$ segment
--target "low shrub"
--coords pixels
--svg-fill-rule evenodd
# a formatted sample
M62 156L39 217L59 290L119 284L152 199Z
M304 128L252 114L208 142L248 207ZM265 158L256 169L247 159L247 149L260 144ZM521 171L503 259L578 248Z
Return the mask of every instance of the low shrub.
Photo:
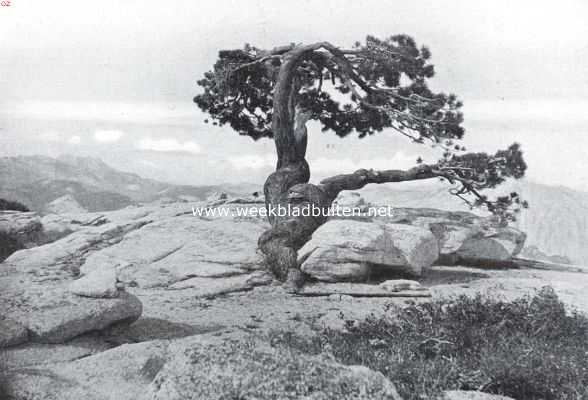
M396 384L404 399L436 398L443 390L476 390L508 396L521 400L588 399L588 318L576 312L569 313L551 288L545 287L532 296L526 296L514 301L505 301L481 296L473 297L462 296L451 300L440 300L428 303L414 304L404 308L390 308L384 318L369 318L364 322L348 325L348 332L325 331L321 339L310 342L291 335L278 336L284 343L308 353L328 351L338 360L346 364L360 364L383 373Z
M0 199L0 211L3 210L21 211L24 212L30 211L26 206L18 202L2 199Z

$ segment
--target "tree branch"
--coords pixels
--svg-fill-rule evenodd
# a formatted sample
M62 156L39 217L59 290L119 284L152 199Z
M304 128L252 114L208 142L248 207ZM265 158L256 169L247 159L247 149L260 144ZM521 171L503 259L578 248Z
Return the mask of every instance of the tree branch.
M420 165L407 170L386 170L380 171L361 169L349 174L343 174L324 179L320 183L321 188L334 199L341 191L348 190L358 190L371 183L380 183L399 182L433 178L439 176L435 171L431 165Z
M331 199L335 199L341 191L350 190L359 190L368 184L375 183L379 184L384 183L400 182L420 180L435 178L443 178L448 180L452 184L459 182L462 186L458 189L453 188L450 193L458 197L471 207L473 207L472 203L462 195L466 194L470 194L477 198L480 203L486 206L489 211L493 212L496 206L494 202L488 200L487 197L480 193L475 181L461 177L454 172L451 168L445 166L440 168L440 164L422 164L407 170L384 170L380 171L360 169L350 174L342 174L327 178L322 180L319 185Z

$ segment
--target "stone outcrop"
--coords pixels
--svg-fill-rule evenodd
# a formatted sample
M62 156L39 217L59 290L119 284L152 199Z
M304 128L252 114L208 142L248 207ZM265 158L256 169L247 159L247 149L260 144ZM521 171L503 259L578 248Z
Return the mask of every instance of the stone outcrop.
M186 293L185 297L206 298L249 290L257 286L270 284L273 278L264 272L263 259L256 251L258 237L268 226L262 218L238 218L230 214L207 217L195 217L186 203L168 204L129 208L112 212L56 215L43 217L55 237L64 236L50 243L15 252L2 265L0 272L0 309L3 316L11 318L25 328L29 340L44 343L60 343L87 332L104 329L114 324L136 320L142 314L142 304L132 292L144 289ZM237 205L224 205L229 208Z
M433 210L408 211L387 217L328 221L299 253L304 267L314 264L317 282L309 282L294 296L272 281L257 250L257 237L269 226L263 217L224 215L194 216L189 203L172 203L128 208L113 212L44 216L45 229L62 236L55 242L15 252L0 268L0 344L9 398L47 400L206 399L245 393L259 399L284 398L398 399L394 385L380 374L363 367L342 365L327 355L316 357L298 353L277 343L259 343L259 338L273 331L305 332L307 339L318 339L312 328L346 329L348 323L384 313L384 304L402 305L408 299L463 293L471 295L490 290L504 290L516 297L550 282L568 302L586 311L584 280L565 272L540 275L543 271L483 271L460 267L428 267L440 253L463 255L468 248L481 253L479 247L463 245L487 234L509 252L516 252L517 236L491 235L494 228L466 215L456 217ZM380 283L339 282L339 280L368 279L368 275L385 271L423 273L422 283L403 279L390 279ZM503 399L479 392L446 392L447 399ZM223 199L219 206L227 208L255 206ZM362 200L353 195L347 204L368 209ZM318 296L308 300L301 296Z
M400 224L380 224L369 222L346 220L331 220L320 227L313 233L312 237L298 252L299 261L303 272L318 280L327 282L348 281L362 281L367 279L374 270L375 266L382 272L388 271L409 273L415 275L419 275L437 259L438 253L437 241L431 232L421 228Z
M45 343L60 343L86 332L103 329L115 323L135 321L141 315L142 309L141 302L132 294L124 293L113 299L97 299L78 296L70 293L65 282L40 283L29 280L24 284L20 276L15 279L0 279L0 283L5 288L0 298L0 307L6 317L16 321L27 329L29 339L36 342Z
M438 263L444 264L496 262L507 260L516 255L522 250L526 237L524 233L514 228L498 226L491 218L483 218L467 212L451 212L432 209L419 209L395 208L392 216L385 217L385 222L408 224L428 229L434 234L439 243L440 253Z
M5 260L0 271L0 309L3 315L17 321L27 329L29 340L45 343L60 343L86 332L102 329L116 323L134 321L142 314L142 304L135 295L125 293L115 298L97 298L85 297L72 293L70 285L77 286L77 291L97 297L103 282L95 281L75 281L80 265L89 254L109 246L121 240L124 235L147 224L149 220L131 221L117 223L111 222L96 226L91 226L79 230L55 242L32 248L18 251Z
M426 208L393 208L391 215L373 216L368 213L369 207L378 207L378 205L367 203L356 191L340 196L336 201L350 207L358 207L362 210L362 214L351 217L336 216L331 219L350 219L381 224L404 224L422 228L431 231L437 239L439 247L439 257L436 263L444 265L466 264L470 263L480 265L496 263L508 260L520 253L525 243L526 234L514 228L498 225L492 217L483 217L467 212L455 212Z

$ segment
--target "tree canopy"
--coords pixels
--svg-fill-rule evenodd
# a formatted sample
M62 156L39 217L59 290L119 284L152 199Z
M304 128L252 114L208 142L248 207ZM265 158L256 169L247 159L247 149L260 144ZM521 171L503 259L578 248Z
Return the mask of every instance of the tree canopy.
M297 106L311 112L310 119L320 121L324 130L331 130L340 136L345 136L354 131L363 136L391 128L412 136L416 140L450 138L458 139L463 136L461 103L455 95L431 92L426 81L434 75L434 66L428 62L432 53L425 47L419 48L413 39L405 35L396 35L383 40L368 36L364 44L357 42L349 51L326 44L332 51L314 51L296 68ZM297 47L293 44L266 51L247 44L243 49L221 51L212 71L206 72L203 79L197 82L205 91L194 98L196 104L220 125L229 124L235 131L253 138L272 137L273 92L279 70L288 51Z

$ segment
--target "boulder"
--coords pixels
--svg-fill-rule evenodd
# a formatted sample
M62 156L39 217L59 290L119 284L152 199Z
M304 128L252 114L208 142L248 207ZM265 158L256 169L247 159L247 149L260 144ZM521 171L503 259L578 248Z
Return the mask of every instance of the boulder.
M497 225L494 219L481 217L467 212L452 212L433 209L421 209L395 208L392 216L386 218L387 222L403 223L428 229L433 233L439 242L440 253L439 264L454 264L464 262L505 261L516 255L522 250L526 237L524 233L514 228Z
M402 272L419 275L437 259L438 255L437 241L431 232L421 228L400 224L380 224L376 223L350 220L330 220L317 229L313 234L311 239L299 250L298 255L302 271L318 280L327 282L348 281L363 281L373 272L374 265L378 265L378 270Z
M83 333L103 329L111 325L122 322L129 323L139 318L142 312L142 305L138 298L133 295L124 292L116 298L110 299L92 299L69 294L65 288L37 288L44 293L30 291L23 295L21 303L16 307L11 307L9 316L28 328L30 340L41 343L62 343Z
M374 217L364 216L362 220L375 222L381 224L405 224L430 230L437 239L440 253L436 264L452 265L460 263L472 263L479 264L505 261L517 255L523 248L526 237L525 233L511 227L499 226L494 219L489 217L482 217L466 212L454 212L423 208L394 208L392 215Z
M526 237L525 234L513 228L502 228L493 232L485 232L481 234L476 234L466 239L455 253L449 255L449 260L455 260L454 263L467 263L469 262L477 264L486 262L493 263L498 263L509 260L515 255L519 253Z

